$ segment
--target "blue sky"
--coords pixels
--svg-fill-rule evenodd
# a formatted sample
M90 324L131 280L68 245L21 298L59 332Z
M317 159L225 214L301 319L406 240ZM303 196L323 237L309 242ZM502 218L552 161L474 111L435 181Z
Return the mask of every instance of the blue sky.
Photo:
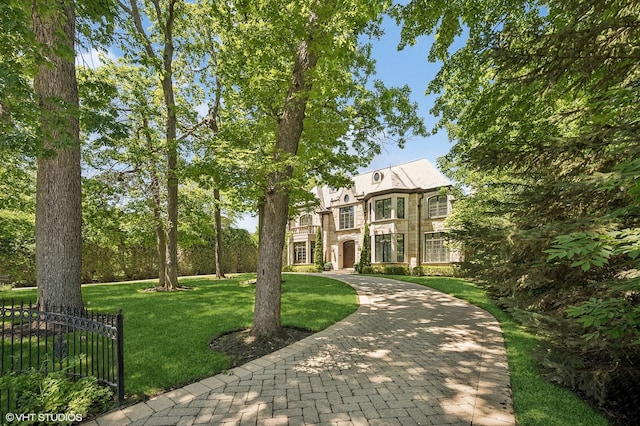
M426 60L432 41L432 37L423 37L413 46L407 46L403 51L398 51L397 47L400 40L400 31L393 20L386 18L384 22L385 36L373 43L373 55L376 60L377 78L385 82L386 86L398 86L409 85L412 92L412 98L419 106L419 114L425 121L428 130L432 129L436 121L429 111L433 105L435 97L425 95L428 83L433 79L440 68L440 64L431 63ZM403 150L391 144L383 146L382 153L375 158L370 166L363 170L372 170L406 162L421 158L425 158L435 165L436 159L448 153L451 145L445 132L441 131L428 137L417 137L407 142Z
M388 86L398 86L409 85L412 92L411 99L419 105L419 115L424 119L427 129L431 130L437 120L429 112L433 105L435 97L425 95L428 84L435 76L441 66L427 61L428 52L431 46L432 37L421 37L414 46L407 46L403 51L398 51L397 47L400 40L400 30L392 19L385 18L384 24L385 34L380 40L373 41L373 55L376 60L377 79L381 80ZM362 168L361 172L384 168L393 165L400 164L414 160L425 158L435 165L437 158L447 154L452 145L445 131L441 130L437 133L428 137L416 137L408 141L403 150L391 143L383 145L381 154L375 157L369 167ZM253 233L257 227L257 217L246 215L237 223L237 227L246 229Z

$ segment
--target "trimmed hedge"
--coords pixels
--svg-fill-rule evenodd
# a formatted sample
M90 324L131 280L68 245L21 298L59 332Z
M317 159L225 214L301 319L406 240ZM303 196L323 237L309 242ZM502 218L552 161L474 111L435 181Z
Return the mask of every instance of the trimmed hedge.
M283 267L283 272L321 272L321 270L317 266L313 264L308 264L310 265L287 265Z
M427 265L415 267L410 271L409 267L401 265L374 265L370 266L366 266L362 267L361 274L402 275L425 276L442 276L451 277L456 276L456 267L449 265Z
M413 268L411 275L418 276L437 276L452 277L457 276L456 267L451 265L424 265Z

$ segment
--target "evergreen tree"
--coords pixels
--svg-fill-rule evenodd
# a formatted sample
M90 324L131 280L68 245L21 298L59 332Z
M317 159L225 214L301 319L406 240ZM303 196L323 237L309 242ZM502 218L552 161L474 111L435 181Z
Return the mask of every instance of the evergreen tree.
M323 251L322 230L320 226L316 233L315 239L314 258L314 263L318 271L322 271L324 266L324 255Z
M369 231L369 227L368 224L365 224L364 231L363 243L360 255L360 259L358 263L357 271L362 274L364 267L371 267L371 239Z

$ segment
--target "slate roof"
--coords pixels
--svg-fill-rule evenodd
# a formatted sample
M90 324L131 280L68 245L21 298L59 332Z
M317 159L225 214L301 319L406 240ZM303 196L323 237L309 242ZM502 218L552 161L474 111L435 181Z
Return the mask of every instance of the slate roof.
M427 159L419 159L413 161L380 169L369 171L353 177L354 186L347 190L358 197L367 197L380 193L395 192L410 192L420 190L436 189L445 186L450 186L451 182L433 165ZM322 210L330 207L332 201L339 199L346 189L333 190L327 186L312 190L319 199ZM375 172L380 174L380 179L376 181L374 177Z

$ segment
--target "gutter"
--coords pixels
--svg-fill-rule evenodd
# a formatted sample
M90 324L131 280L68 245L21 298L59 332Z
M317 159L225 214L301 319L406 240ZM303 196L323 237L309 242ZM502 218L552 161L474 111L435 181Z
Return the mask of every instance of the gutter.
M422 252L422 237L421 239L422 229L421 225L422 221L422 205L425 193L423 190L419 195L418 204L418 220L417 233L418 251L417 255L418 257L417 262L417 266L421 266Z

